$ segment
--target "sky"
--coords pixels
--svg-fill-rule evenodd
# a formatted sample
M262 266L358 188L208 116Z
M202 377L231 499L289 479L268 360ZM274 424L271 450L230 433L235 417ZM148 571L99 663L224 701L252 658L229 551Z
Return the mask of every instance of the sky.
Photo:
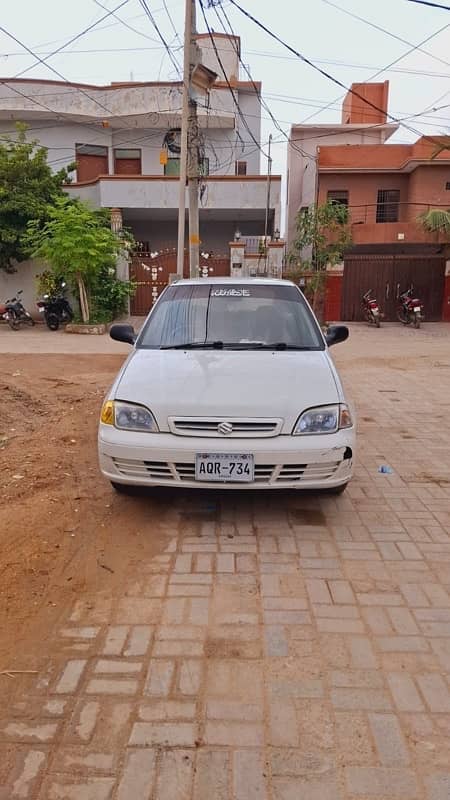
M366 81L380 71L375 80L390 80L389 112L396 117L422 114L404 122L415 131L401 127L391 141L413 141L421 134L450 134L450 12L420 5L408 0L314 0L236 0L239 4L285 41L322 69L348 86L354 81ZM122 21L110 16L81 38L47 61L67 80L105 85L113 81L147 81L177 79L176 72L150 20L138 0L81 0L74 2L15 0L2 6L1 26L43 59L81 31L123 3L117 14ZM329 79L294 56L248 19L227 0L221 4L235 33L241 35L242 59L254 79L262 81L264 98L281 128L288 134L291 123L304 121L313 114L315 123L339 122L343 91ZM23 77L58 79L48 66L38 63L22 46L0 30L0 78L12 77L31 66ZM184 20L184 0L164 0L146 0L165 41L170 43L175 59L182 65L182 43ZM263 109L262 145L266 153L269 134L273 135L273 174L286 174L287 141ZM223 33L224 17L211 8L207 13L210 27ZM206 30L198 9L198 30ZM423 49L407 53L426 39ZM261 172L267 171L262 155ZM384 69L399 58L394 67ZM241 79L248 78L242 69Z

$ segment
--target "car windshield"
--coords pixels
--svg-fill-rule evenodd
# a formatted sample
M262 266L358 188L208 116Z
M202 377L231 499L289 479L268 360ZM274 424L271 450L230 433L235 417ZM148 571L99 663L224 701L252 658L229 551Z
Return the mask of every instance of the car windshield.
M194 348L255 349L273 347L278 349L323 350L325 346L319 328L300 291L294 285L266 284L196 284L174 284L166 289L148 319L136 343L137 348L166 349L189 347Z

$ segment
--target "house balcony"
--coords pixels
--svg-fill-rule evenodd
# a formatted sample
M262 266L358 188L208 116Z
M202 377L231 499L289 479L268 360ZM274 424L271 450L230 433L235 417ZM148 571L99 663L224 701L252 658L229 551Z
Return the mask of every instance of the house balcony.
M64 188L71 197L77 197L97 207L122 209L124 221L136 219L143 216L148 218L166 220L175 219L178 212L179 198L179 180L177 176L127 175L101 175L93 180L81 183L71 183ZM202 219L228 220L237 224L243 222L264 219L267 199L267 175L243 176L215 175L202 178L202 189L200 195L200 215ZM281 185L281 176L271 176L271 189L270 220L274 230L280 227ZM188 199L186 190L186 208Z
M420 215L440 206L414 203L399 203L397 204L387 204L383 207L376 204L370 204L348 207L352 238L354 245L369 244L390 244L394 242L440 244L448 243L448 236L443 233L426 231L418 219Z

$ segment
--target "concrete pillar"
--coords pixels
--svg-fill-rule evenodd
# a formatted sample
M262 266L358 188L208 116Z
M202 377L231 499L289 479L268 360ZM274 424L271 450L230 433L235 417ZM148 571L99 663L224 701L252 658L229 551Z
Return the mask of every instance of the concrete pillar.
M122 210L119 208L112 208L110 212L111 224L111 230L116 233L119 233L122 229L123 225Z
M283 260L285 246L285 242L281 240L276 241L269 241L268 246L267 277L280 278L282 277Z
M230 251L230 276L238 278L245 277L245 242L237 241L233 241L229 243Z
M325 297L324 316L324 322L338 322L341 318L341 310L342 294L344 271L344 262L332 266L328 266L326 272Z

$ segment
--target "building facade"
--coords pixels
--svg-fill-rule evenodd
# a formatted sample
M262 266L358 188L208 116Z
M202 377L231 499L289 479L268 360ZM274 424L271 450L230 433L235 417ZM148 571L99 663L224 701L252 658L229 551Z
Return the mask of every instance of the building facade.
M352 86L362 98L349 94L344 101L341 127L320 138L316 128L310 129L312 140L303 130L302 149L309 142L312 161L294 154L290 146L290 161L295 160L296 183L289 174L288 240L293 241L296 214L303 208L330 201L347 207L353 245L345 255L343 264L333 270L327 283L326 319L362 320L361 296L368 288L373 290L387 320L395 320L400 293L411 286L424 303L426 318L430 320L450 319L450 266L447 234L426 231L420 219L430 209L450 209L450 151L444 137L423 136L412 144L392 144L386 141L398 126L386 124L388 89L387 84L357 84ZM299 162L303 169L303 180L299 171Z
M145 271L151 285L147 294L154 300L171 272L175 272L178 213L182 82L122 83L100 86L39 80L4 79L0 104L0 123L3 135L14 135L17 122L27 123L29 136L48 148L48 160L54 171L74 161L76 165L67 193L100 207L114 209L115 222L131 229L138 244L139 261L135 264L136 270L148 260L152 269ZM267 176L261 174L261 119L260 86L239 79L240 38L214 34L214 47L209 36L200 34L197 38L203 64L218 74L211 92L197 97L201 144L200 233L202 254L200 268L209 273L230 274L230 242L237 240L247 245L234 271L248 272L248 259L254 258L258 272L270 270L275 260L261 257L261 238L266 233L271 238L280 227L281 176L271 176L270 204L267 210ZM146 311L147 299L141 298L142 309Z
M323 145L382 144L399 128L397 124L387 122L387 107L389 82L370 84L353 83L352 88L375 105L383 103L379 112L349 93L343 102L341 123L319 124L292 124L290 133L288 149L287 176L287 242L289 247L295 238L296 218L301 209L315 204L317 199L318 183L318 152Z

